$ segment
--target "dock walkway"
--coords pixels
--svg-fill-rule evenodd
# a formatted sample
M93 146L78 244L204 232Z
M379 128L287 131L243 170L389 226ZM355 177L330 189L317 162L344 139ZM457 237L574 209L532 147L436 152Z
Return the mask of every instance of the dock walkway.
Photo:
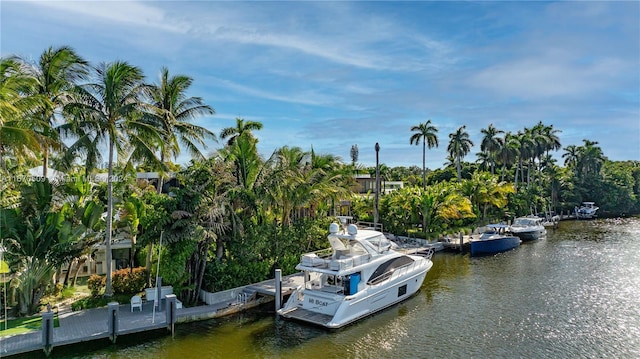
M58 312L59 327L53 328L53 347L57 347L82 342L111 338L108 326L108 309L104 307L77 311L72 311L67 308ZM146 331L168 328L166 308L155 308L154 314L154 301L143 302L142 311L137 309L132 312L129 304L122 304L118 306L118 322L117 336ZM216 318L240 312L270 301L270 298L262 297L246 302L240 302L236 299L223 300L212 304L176 309L176 323L181 323ZM17 335L0 337L0 358L35 351L43 350L43 330L36 330L31 332ZM289 293L304 280L300 274L283 277L282 284L283 295ZM275 279L255 284L250 287L263 295L275 297Z

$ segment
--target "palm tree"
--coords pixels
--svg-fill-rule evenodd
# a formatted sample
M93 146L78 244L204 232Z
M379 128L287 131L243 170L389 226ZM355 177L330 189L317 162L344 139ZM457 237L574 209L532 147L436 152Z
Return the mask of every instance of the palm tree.
M481 151L483 152L480 152L476 153L477 158L476 163L480 164L479 165L479 169L483 171L491 171L493 175L493 168L492 166L494 162L489 152Z
M487 153L487 157L489 165L491 169L491 172L493 175L495 166L496 158L497 153L504 144L504 139L497 136L505 132L497 129L491 124L485 129L481 129L481 132L484 136L481 143L481 151Z
M597 175L600 171L603 164L606 160L601 148L597 146L598 142L585 139L583 139L584 145L579 148L579 159L578 163L580 174L585 178L590 175Z
M37 84L33 95L39 96L44 100L46 105L40 108L36 115L38 125L34 129L41 144L43 159L43 177L46 178L49 162L50 150L60 150L64 145L55 129L56 123L55 113L62 108L72 87L79 81L86 78L88 71L88 63L70 47L65 46L57 48L49 47L41 55L37 64L25 66ZM23 62L28 65L27 60Z
M558 134L561 130L554 129L552 124L548 126L545 126L543 131L545 135L546 139L546 151L548 156L550 150L556 151L562 148Z
M483 222L487 216L488 209L494 207L500 210L508 204L508 194L516 192L513 185L502 181L498 181L498 176L484 172L476 172L472 174L471 179L465 180L461 183L459 189L470 201L478 211L482 213L481 218Z
M113 169L116 153L120 162L131 160L145 160L160 164L155 155L162 141L161 135L155 127L143 118L142 113L144 91L142 70L125 62L117 61L109 64L102 63L96 69L96 78L94 82L76 88L73 101L65 107L65 111L71 116L69 129L74 131L78 137L77 146L71 146L75 150L83 150L95 157L87 159L87 167L95 164L95 160L101 157L97 148L101 141L106 141L108 148L107 211L106 226L106 262L107 266L105 296L112 297L111 276L111 246L113 211Z
M94 235L103 211L97 203L89 201L82 205L65 203L61 206L55 200L54 187L46 180L42 182L34 182L21 188L21 202L19 206L0 209L0 235L6 245L8 258L14 265L16 270L13 282L16 286L17 301L21 314L32 314L39 311L40 300L56 269L64 263L70 261L82 252L85 241Z
M564 164L565 166L573 168L576 168L579 158L579 147L575 145L570 145L564 148L565 153L561 155L564 159L565 157Z
M530 134L530 130L526 128L524 132L519 131L515 138L518 144L518 167L516 168L515 181L515 185L517 189L518 177L518 170L520 171L521 179L524 183L524 163L526 158L527 162L533 156L535 152L534 147L535 147L535 143ZM529 178L528 174L526 178Z
M41 98L27 95L35 92L36 84L34 79L27 74L26 70L21 62L13 58L1 58L0 64L0 166L5 169L4 155L8 150L12 150L16 159L35 156L35 152L40 150L40 144L31 124L27 119L40 108L44 107L44 102Z
M236 167L236 175L237 183L245 189L249 189L252 185L259 168L260 157L257 151L257 144L258 140L253 136L251 131L262 129L262 122L246 121L240 118L236 118L236 127L231 127L225 128L221 131L220 138L224 139L228 138L227 148L221 151L226 160L233 161Z
M206 148L205 139L216 139L215 134L207 129L189 122L199 116L216 114L214 109L204 103L201 97L187 97L186 92L193 82L192 78L182 75L169 76L169 71L164 66L161 70L160 83L151 86L150 91L152 104L149 109L156 127L160 129L163 139L160 154L160 162L164 165L167 157L177 158L180 153L180 145L186 147L192 157L199 159L205 159L197 145ZM160 176L158 187L159 194L162 189L162 176Z
M498 161L502 164L502 170L501 181L503 181L508 167L509 167L516 163L519 155L519 143L516 136L510 132L505 133L504 143L498 151L497 157Z
M447 149L449 154L451 158L455 159L457 174L458 182L462 181L461 180L461 167L460 163L463 157L469 153L473 144L469 137L469 134L465 130L466 126L461 126L457 131L449 135L450 141Z
M237 138L246 134L252 137L251 131L257 130L261 130L263 126L262 123L253 121L246 121L241 118L236 118L236 127L229 127L225 128L221 131L220 138L223 139L229 138L227 144L230 146L235 142Z
M427 122L412 127L410 131L415 132L410 138L410 144L418 145L422 140L423 146L423 155L422 168L423 176L422 180L423 184L423 189L426 188L426 167L425 163L426 149L427 145L429 149L434 147L438 147L438 140L437 135L438 129L431 124L430 118Z

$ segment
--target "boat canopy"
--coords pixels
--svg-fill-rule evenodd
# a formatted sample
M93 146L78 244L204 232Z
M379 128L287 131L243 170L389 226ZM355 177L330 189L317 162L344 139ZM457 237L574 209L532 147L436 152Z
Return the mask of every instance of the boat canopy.
M498 228L496 229L503 228L507 228L510 226L505 224L499 223L501 224L487 224L486 227L493 228Z
M351 255L363 254L368 253L373 255L385 252L392 247L392 243L383 233L373 230L359 230L350 224L346 233L343 231L339 232L335 230L335 227L331 228L331 233L328 237L332 249L338 253L345 254L349 251Z
M516 218L513 223L513 225L518 226L533 226L537 225L541 223L542 219L538 217L519 217L521 218Z

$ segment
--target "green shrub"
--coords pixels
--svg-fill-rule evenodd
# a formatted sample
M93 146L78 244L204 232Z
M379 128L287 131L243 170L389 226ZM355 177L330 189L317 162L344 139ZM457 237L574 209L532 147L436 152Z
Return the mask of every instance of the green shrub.
M58 283L54 284L55 283L50 283L46 288L45 293L43 293L47 296L54 296L54 297L58 296L61 292L63 288L63 284L62 283Z
M63 300L64 299L72 298L74 296L76 289L75 287L66 287L61 291L60 296Z
M112 297L108 298L100 296L83 298L76 301L71 304L72 311L75 311L94 308L105 307L108 303L112 302L116 302L125 304L130 302L130 295L115 295Z
M127 268L119 270L113 273L112 278L112 283L114 294L128 294L142 292L146 286L146 272L144 266L131 269Z
M92 275L89 279L87 283L88 288L93 296L96 297L100 295L104 289L106 285L106 277L104 276L96 275Z

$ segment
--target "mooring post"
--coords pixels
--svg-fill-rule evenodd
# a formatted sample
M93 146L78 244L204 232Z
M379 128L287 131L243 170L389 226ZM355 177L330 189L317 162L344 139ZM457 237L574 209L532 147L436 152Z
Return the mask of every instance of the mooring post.
M42 343L44 352L46 356L49 356L53 347L53 338L54 316L54 312L49 311L42 314Z
M464 251L463 250L463 236L462 232L459 232L459 234L460 252Z
M116 342L118 330L119 302L109 302L108 305L108 328L110 340L114 343Z
M166 307L166 322L168 330L170 331L173 338L175 333L176 311L176 303L177 299L175 294L169 294L165 296L166 304L165 309Z
M281 269L276 269L275 272L275 305L276 315L279 309L281 309L282 293L281 273Z
M158 278L157 276L156 291L156 296L154 305L156 305L158 309L158 311L162 311L162 294L161 296L162 288L162 278L160 275Z

